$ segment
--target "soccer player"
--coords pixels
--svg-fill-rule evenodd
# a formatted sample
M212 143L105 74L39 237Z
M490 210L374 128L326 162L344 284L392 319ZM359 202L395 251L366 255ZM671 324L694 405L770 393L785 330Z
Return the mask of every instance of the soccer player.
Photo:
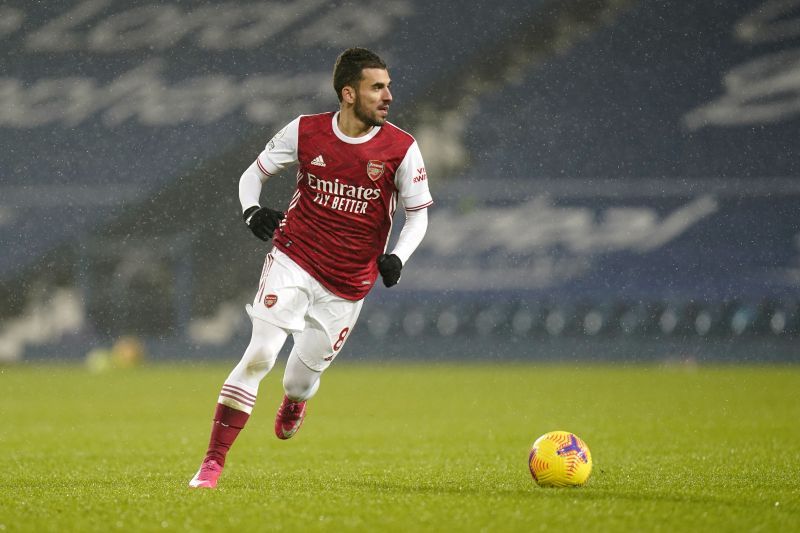
M388 69L381 57L364 48L350 48L338 55L333 72L333 86L340 103L338 112L299 116L277 133L239 180L239 195L245 223L259 239L273 241L273 249L267 254L254 301L246 307L253 326L251 339L240 361L221 386L204 463L188 485L197 488L214 488L222 471L227 452L246 423L256 402L259 384L272 367L289 334L294 340L283 377L284 397L275 418L275 433L279 439L289 439L298 431L306 413L306 403L318 390L321 376L341 350L354 327L364 298L380 275L386 288L398 284L403 266L424 237L427 227L427 207L432 204L424 162L414 137L386 121L392 99ZM259 204L262 184L281 170L297 163L297 187L285 213ZM398 199L405 208L405 221L393 250L387 254L387 244Z

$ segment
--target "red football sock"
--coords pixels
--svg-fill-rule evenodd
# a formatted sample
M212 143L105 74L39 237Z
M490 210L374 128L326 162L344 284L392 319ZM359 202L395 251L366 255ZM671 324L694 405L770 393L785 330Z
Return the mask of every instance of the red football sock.
M215 459L219 465L224 466L225 458L231 446L241 430L245 425L250 415L243 411L237 410L222 404L217 404L216 410L213 423L209 445L206 455L206 459Z

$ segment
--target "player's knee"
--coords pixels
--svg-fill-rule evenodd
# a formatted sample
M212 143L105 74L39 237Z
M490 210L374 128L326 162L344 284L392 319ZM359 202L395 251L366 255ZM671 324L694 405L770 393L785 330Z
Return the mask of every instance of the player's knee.
M251 343L245 351L243 359L245 369L248 373L255 374L261 374L266 375L273 367L276 361L278 355L276 351L268 346L255 343Z
M264 359L260 360L248 361L246 365L246 372L253 374L262 374L266 375L273 367L275 363L275 359L274 358L270 359Z

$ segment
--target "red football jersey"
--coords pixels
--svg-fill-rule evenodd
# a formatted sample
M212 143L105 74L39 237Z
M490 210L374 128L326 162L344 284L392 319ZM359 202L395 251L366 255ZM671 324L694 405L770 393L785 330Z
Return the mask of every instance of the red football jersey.
M398 198L407 210L422 209L432 204L424 163L417 144L412 136L388 122L381 127L375 127L365 136L354 138L345 136L337 126L338 112L298 117L272 138L257 159L259 168L267 175L272 175L291 164L298 163L297 187L286 212L286 216L275 233L273 243L333 293L349 300L361 300L370 290L378 276L376 258L385 251Z

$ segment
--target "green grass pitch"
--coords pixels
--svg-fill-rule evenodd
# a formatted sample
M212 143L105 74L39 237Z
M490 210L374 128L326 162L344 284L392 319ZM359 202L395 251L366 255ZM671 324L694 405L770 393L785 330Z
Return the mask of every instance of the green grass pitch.
M798 531L800 523L800 366L670 367L629 365L439 364L378 365L338 363L327 372L301 431L290 441L279 441L272 433L273 416L282 395L279 368L263 381L254 415L231 452L217 491L193 491L186 488L204 453L217 392L233 362L223 365L153 365L92 375L79 366L17 366L0 368L0 448L3 458L0 482L0 531L494 531L578 530L583 531ZM594 470L585 488L543 489L535 486L527 469L529 447L538 435L557 428L575 432L587 442L594 456Z

